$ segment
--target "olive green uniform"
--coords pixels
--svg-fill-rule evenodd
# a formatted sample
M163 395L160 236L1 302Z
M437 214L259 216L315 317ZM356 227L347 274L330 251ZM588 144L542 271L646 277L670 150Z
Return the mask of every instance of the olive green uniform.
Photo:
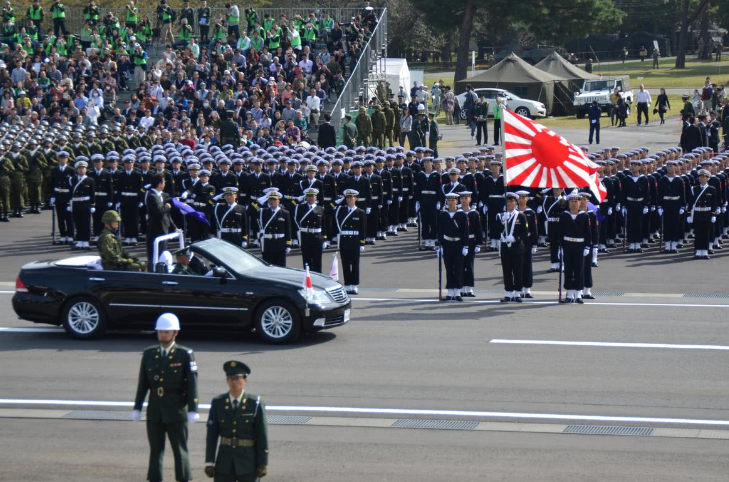
M190 269L189 265L187 266L177 263L176 263L173 268L172 274L185 275L196 275L196 273Z
M370 136L373 130L373 126L369 116L364 112L360 112L356 118L355 123L357 130L358 134L357 139L357 144L366 147L370 145Z
M372 144L382 149L384 146L384 140L387 122L385 114L380 110L379 105L371 115L372 133Z
M118 240L113 232L105 228L100 235L97 244L102 261L102 265L105 270L134 271L142 272L146 271L146 263L131 256L127 251L123 249Z
M221 140L220 145L223 146L227 144L233 145L233 147L238 148L240 144L240 137L238 125L234 121L227 119L222 122L220 128L220 138Z
M357 127L354 123L350 121L345 123L343 127L342 136L342 140L345 146L351 149L353 149L358 138L358 132Z
M10 198L11 182L10 177L15 169L13 163L4 157L0 159L0 216L4 219L6 218L10 209Z
M197 412L198 401L197 388L197 368L193 352L184 346L173 344L168 350L167 356L163 355L161 346L157 345L148 348L143 352L134 409L141 411L148 391L149 395L146 421L150 452L149 466L147 478L151 481L163 481L163 463L165 435L169 437L170 445L174 455L176 480L192 480L187 444L188 431L187 412Z
M25 202L25 175L29 170L28 159L22 154L17 152L17 156L12 155L15 153L9 153L4 157L12 163L15 169L10 176L10 198L12 210L19 212L24 208Z
M215 463L215 482L253 482L259 480L255 475L256 467L268 465L268 445L265 407L260 397L243 392L239 408L234 408L229 392L212 399L207 425L206 464Z
M24 152L24 154L28 160L29 164L29 171L27 177L27 186L29 202L32 210L39 210L41 201L41 188L43 180L44 171L48 166L48 161L43 153L41 149L36 149L34 152L29 150Z
M439 128L436 119L430 121L429 130L429 138L428 140L430 149L433 150L433 158L439 158L438 154L437 145L439 138Z
M395 113L392 108L390 108L389 104L385 104L384 114L386 122L384 135L385 139L383 145L384 148L388 141L390 147L394 147L393 139L394 131Z

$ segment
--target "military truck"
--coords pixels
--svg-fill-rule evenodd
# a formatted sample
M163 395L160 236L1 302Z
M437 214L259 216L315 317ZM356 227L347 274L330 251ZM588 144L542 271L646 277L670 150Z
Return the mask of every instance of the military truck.
M575 92L574 101L574 106L577 118L581 119L585 117L592 102L596 100L601 108L603 113L610 115L611 109L610 97L616 88L627 103L627 109L629 115L633 100L633 93L630 87L630 80L628 75L623 76L601 77L598 79L585 80L582 87L579 92Z

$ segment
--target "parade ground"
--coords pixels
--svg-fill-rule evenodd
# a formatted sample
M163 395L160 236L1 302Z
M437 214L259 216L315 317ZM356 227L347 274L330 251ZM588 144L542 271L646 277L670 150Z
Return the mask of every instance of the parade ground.
M265 345L254 334L194 335L182 329L178 341L196 351L202 422L190 426L189 448L195 480L204 480L205 423L209 401L227 389L221 365L231 359L245 361L253 370L247 390L262 397L268 407L270 459L266 481L429 481L484 480L517 481L646 481L727 480L729 441L728 383L725 374L729 345L726 324L729 299L726 289L729 249L717 252L710 261L694 261L689 246L676 255L659 254L656 244L643 254L624 254L616 250L600 257L594 271L596 299L581 305L558 305L558 273L548 273L548 252L542 247L536 257L534 298L521 304L502 304L501 267L496 253L479 253L476 263L476 298L447 303L438 303L438 262L433 252L417 251L416 231L367 247L363 257L360 294L353 297L352 322L335 330L306 335L287 347ZM100 340L74 341L58 328L18 320L11 305L17 273L25 262L70 256L67 246L51 246L49 210L3 226L0 247L0 357L3 387L0 402L0 479L10 481L137 481L145 479L149 451L144 424L129 421L143 348L156 343L153 332L108 334ZM621 129L621 137L606 128L604 144L631 147L676 145L671 125ZM462 152L472 143L463 125L445 129L448 150ZM167 449L164 480L174 480L172 455ZM289 266L301 267L297 249L288 258ZM330 249L323 259L327 272L333 256ZM561 133L579 145L580 139Z

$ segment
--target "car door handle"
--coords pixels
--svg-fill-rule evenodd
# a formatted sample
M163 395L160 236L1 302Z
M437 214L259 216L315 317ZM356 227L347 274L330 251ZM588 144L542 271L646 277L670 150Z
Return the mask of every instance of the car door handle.
M106 280L103 278L91 277L93 278L89 278L89 281L98 282L102 282Z
M162 284L165 285L173 286L178 285L178 282L174 281L163 281Z

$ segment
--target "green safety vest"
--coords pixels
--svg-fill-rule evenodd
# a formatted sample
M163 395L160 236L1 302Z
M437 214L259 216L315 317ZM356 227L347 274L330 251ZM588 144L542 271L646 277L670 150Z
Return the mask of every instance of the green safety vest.
M259 37L257 40L254 36L251 40L251 47L256 49L256 51L260 52L263 46L263 39Z
M29 12L31 20L36 21L40 21L42 18L42 7L38 7L37 10L34 6L30 6L29 8Z
M32 55L34 54L34 50L32 44L29 44L23 43L22 47L25 51L27 54Z
M184 41L189 42L189 41L191 37L192 33L190 29L184 26L180 28L180 33L179 35L181 40Z
M316 30L313 28L309 29L306 29L304 33L304 38L308 40L308 41L312 41L316 40L317 34Z
M171 15L168 13L168 9L165 9L163 12L162 17L162 21L165 22L166 22L171 19Z
M294 47L301 46L301 38L299 34L298 35L298 31L295 30L291 32L291 46Z
M326 29L333 29L334 24L334 20L330 18L331 19L323 19L321 22L322 27Z
M99 12L97 10L93 10L89 8L90 9L86 10L85 16L85 20L89 20L98 21L99 16L97 12Z
M228 16L228 21L229 25L238 24L239 22L239 16L236 16L231 14L231 15Z
M214 40L227 38L227 33L222 27L218 27L216 26L213 33L213 38Z
M52 16L54 19L59 18L65 18L66 16L65 8L64 8L63 4L59 4L59 6L58 7L54 6L52 8Z
M126 12L126 22L128 23L132 23L136 24L138 20L138 10L135 6L133 9L133 13L131 12L127 9Z
M62 56L66 56L67 54L67 45L63 42L59 42L56 46L57 50L57 53Z
M272 27L273 23L273 19L264 19L263 23L263 27L266 32L268 32Z
M81 31L81 33L80 37L82 41L89 41L91 37L92 32L91 30L84 26Z
M306 24L305 23L303 20L294 20L294 24L298 31L299 29L300 33L304 28Z
M145 66L147 63L144 53L140 54L142 55L134 55L134 57L133 64L139 66Z
M278 28L274 36L270 37L269 42L269 50L273 50L278 48L279 47L281 42L280 38L281 34L281 30L282 29Z
M147 38L148 38L147 35L146 28L142 28L135 34L138 39L143 43L146 42Z
M503 107L498 104L496 104L495 103L493 112L495 121L496 120L500 120L501 118L501 112Z

